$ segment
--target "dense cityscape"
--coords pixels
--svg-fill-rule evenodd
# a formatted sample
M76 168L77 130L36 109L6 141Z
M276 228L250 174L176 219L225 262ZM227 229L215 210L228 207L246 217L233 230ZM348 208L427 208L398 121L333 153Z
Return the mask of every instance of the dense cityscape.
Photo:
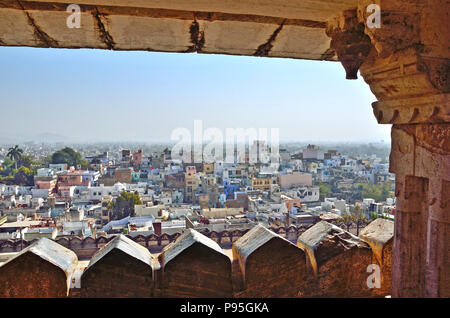
M288 143L280 145L277 153L264 141L255 140L252 144L247 144L244 155L239 156L237 149L223 161L195 163L194 154L186 162L173 158L173 144L83 144L74 145L27 142L21 145L4 145L0 150L0 265L10 263L20 255L41 245L41 249L46 250L44 239L50 239L67 248L75 253L78 260L71 276L69 292L72 297L80 296L81 277L87 269L112 248L119 248L120 244L134 244L145 247L153 256L161 258L156 263L164 263L163 259L187 239L203 241L193 233L200 233L213 242L235 264L239 258L234 250L241 240L248 240L253 244L266 235L272 235L296 245L302 233L308 234L307 230L315 231L326 223L344 230L334 238L336 247L345 242L351 250L363 243L356 236L375 219L393 220L395 215L394 175L388 172L389 149L383 142L367 144L334 144ZM255 295L251 288L245 289L238 270L233 269L233 292L213 294L220 297ZM96 297L99 293L115 297L124 293L123 288L117 295L113 286L99 290L84 285L83 297ZM276 159L266 163L250 161L250 154L256 152L260 158L267 154ZM133 284L128 288L138 297L146 297L148 290L141 290ZM174 292L159 292L163 296L183 297L177 284ZM271 291L268 295L280 297L298 295ZM337 238L346 233L353 233L344 242ZM336 229L328 228L325 233L336 233ZM297 271L292 259L292 272ZM102 278L89 278L100 283ZM212 262L210 254L204 261ZM270 231L261 233L261 227ZM285 284L282 278L277 284ZM207 246L213 243L202 242Z
M230 163L226 162L198 163L185 163L171 158L171 150L163 145L150 145L143 149L124 149L114 145L85 145L76 147L79 152L65 146L58 150L58 145L32 144L0 148L1 177L0 182L0 210L1 214L0 239L22 239L30 241L40 237L56 238L63 236L93 237L121 233L135 237L141 235L182 233L187 226L206 232L249 229L258 224L273 228L295 226L310 226L321 220L331 220L344 224L366 223L375 218L394 218L395 213L394 184L394 175L388 172L388 148L382 144L362 147L363 152L371 151L375 153L355 153L359 146L346 147L350 153L309 144L302 148L288 143L286 148L280 148L276 172L269 164Z
M79 294L81 275L101 251L101 245L116 238L123 240L121 234L144 247L157 257L192 229L204 235L216 243L232 261L235 257L232 253L233 244L252 229L257 232L260 225L295 245L301 234L322 221L335 225L356 236L375 219L395 219L394 175L388 172L388 159L389 149L384 143L315 145L304 143L287 143L280 146L275 163L249 163L249 154L256 149L260 153L271 153L272 148L263 141L255 141L246 148L245 162L239 162L236 149L232 159L216 162L186 162L172 158L171 144L87 144L71 146L60 143L48 144L29 142L19 145L6 145L0 148L0 265L13 259L24 249L33 244L40 244L42 238L49 238L70 249L77 255L78 263L73 275L70 290L72 296ZM132 289L139 297L146 295L133 285ZM234 289L239 289L239 279L234 278Z

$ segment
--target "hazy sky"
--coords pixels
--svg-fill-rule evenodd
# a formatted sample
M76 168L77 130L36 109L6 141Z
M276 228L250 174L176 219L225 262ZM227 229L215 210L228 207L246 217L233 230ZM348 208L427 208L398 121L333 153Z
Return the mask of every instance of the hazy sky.
M215 126L225 132L225 128L279 128L281 140L352 141L390 141L390 125L377 125L371 105L376 99L362 78L353 81L345 80L345 72L340 63L286 59L216 55L110 51L22 48L0 47L0 138L20 138L31 139L43 133L52 133L66 136L78 141L142 141L170 140L172 130L181 126L193 131L194 119L203 120L204 129Z

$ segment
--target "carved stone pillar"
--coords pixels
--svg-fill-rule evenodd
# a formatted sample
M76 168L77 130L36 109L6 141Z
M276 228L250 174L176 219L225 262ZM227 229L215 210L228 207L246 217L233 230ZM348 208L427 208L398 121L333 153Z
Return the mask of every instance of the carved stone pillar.
M390 159L390 171L396 174L396 187L397 207L395 215L395 227L392 272L392 297L450 297L450 246L449 242L450 216L450 89L449 74L450 70L449 35L444 21L448 21L448 5L444 0L422 1L387 0L375 2L381 7L381 28L365 28L365 32L370 38L374 47L360 68L361 74L379 101L372 104L375 116L380 124L392 124L392 145ZM358 15L360 21L364 22L371 13L366 12L367 5L372 1L363 1L359 2Z
M372 104L375 117L380 124L392 124L392 145L390 159L390 172L396 173L396 187L397 207L396 211L392 271L392 297L450 297L450 246L449 241L450 209L450 70L449 31L446 22L449 18L449 4L444 0L359 0L356 10L346 11L328 23L327 33L331 38L331 48L335 50L347 73L347 78L356 78L358 69L378 100ZM375 12L367 7L372 4L378 4L381 22L379 28L368 22ZM370 39L370 48L367 52L367 39Z

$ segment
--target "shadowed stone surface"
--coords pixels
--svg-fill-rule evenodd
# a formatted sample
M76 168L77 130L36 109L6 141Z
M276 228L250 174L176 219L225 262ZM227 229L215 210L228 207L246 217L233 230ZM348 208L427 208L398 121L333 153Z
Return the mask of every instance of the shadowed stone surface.
M244 282L245 290L239 294L239 297L294 297L301 296L306 276L306 260L305 253L296 246L282 237L267 229L260 225L258 225L251 230L233 244L233 258L238 261Z
M379 218L375 220L362 230L359 236L361 238L369 244L372 250L375 259L373 263L377 262L380 266L381 272L381 289L375 289L374 292L383 296L391 294L392 259L392 257L394 230L394 221Z
M192 229L188 229L174 242L168 245L162 252L159 257L162 268L160 273L161 291L163 297L178 298L186 297L191 298L201 297L206 298L216 297L223 298L228 298L232 297L232 285L231 262L229 258L220 247L217 243L207 237Z
M152 297L154 293L154 285L153 280L154 274L154 270L159 269L159 265L157 261L146 248L120 234L111 241L94 255L81 277L81 297L99 297L103 298L114 297L140 297L138 298Z
M78 261L77 257L75 253L47 238L42 238L16 255L0 267L0 297L35 298L43 298L68 297L71 278Z
M348 232L323 220L309 229L299 237L297 245L307 253L310 276L304 292L304 296L311 297L359 297L370 296L372 292L367 286L366 280L370 273L366 272L368 265L372 264L372 253L367 243Z

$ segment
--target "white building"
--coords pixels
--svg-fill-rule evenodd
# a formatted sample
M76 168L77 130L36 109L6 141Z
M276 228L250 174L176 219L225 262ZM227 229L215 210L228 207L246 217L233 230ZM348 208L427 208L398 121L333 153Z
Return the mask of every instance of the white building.
M334 203L335 208L342 212L343 213L347 212L347 210L346 201L344 200L336 200Z
M31 190L33 198L38 198L47 199L49 195L49 190L47 189L33 189Z
M166 217L166 219L169 215L169 213L166 209L166 206L161 204L162 205L156 205L148 204L146 205L135 205L135 214L137 217L152 216L156 219L157 218L161 218Z
M37 177L50 177L54 175L56 175L56 171L54 169L46 168L41 168L37 170Z
M301 200L301 202L307 203L308 202L316 202L320 200L320 188L318 187L301 187L293 189L292 189L285 192L288 196L293 198L297 198Z
M119 183L117 183L112 186L107 186L101 185L97 187L92 187L88 188L88 200L92 200L101 201L104 196L119 196L126 188L123 184Z

